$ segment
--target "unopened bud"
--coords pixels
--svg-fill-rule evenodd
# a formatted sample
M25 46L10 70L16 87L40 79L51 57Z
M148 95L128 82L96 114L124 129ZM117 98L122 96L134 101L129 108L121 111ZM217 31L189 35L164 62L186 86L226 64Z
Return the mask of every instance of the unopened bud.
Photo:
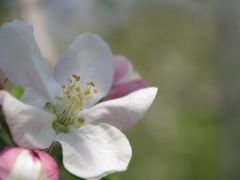
M46 153L42 151L35 150L31 150L19 148L5 148L0 154L0 180L58 180L59 178L59 174L56 162L55 161L51 156Z

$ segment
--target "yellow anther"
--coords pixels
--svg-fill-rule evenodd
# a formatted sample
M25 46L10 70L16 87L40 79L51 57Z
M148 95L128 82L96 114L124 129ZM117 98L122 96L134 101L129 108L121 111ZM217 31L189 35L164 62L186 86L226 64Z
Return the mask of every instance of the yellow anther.
M86 83L88 84L86 85L90 86L95 87L95 83L91 81Z
M71 92L68 90L66 91L65 92L66 95L70 95Z
M67 126L70 125L74 125L75 127L79 127L82 125L80 119L75 119L76 113L80 111L84 106L84 105L87 101L91 100L96 93L98 93L98 89L93 81L89 81L85 83L86 88L82 88L80 85L80 76L76 75L72 75L68 80L66 84L61 86L63 89L64 97L60 99L62 99L62 103L57 113L57 114L58 121L61 121L61 123Z
M80 92L81 90L81 88L79 86L75 88L77 92Z
M87 101L92 99L93 94L96 94L98 91L94 82L92 81L90 81L86 82L86 88L82 89L79 83L80 79L80 76L76 75L71 75L73 76L69 78L67 84L61 86L63 89L64 96L63 101L63 103L69 105L69 107L65 106L63 110L62 108L59 116L60 120L62 117L62 119L65 123L74 122L72 121L71 120L73 114L74 116L74 113L82 108L86 102Z
M93 91L95 94L98 93L98 90L95 88Z
M90 89L86 89L84 92L85 96L88 96L90 93L91 92Z
M73 77L76 81L80 81L80 76L74 75L73 74Z
M72 85L68 88L70 91L73 91L75 87L76 86Z

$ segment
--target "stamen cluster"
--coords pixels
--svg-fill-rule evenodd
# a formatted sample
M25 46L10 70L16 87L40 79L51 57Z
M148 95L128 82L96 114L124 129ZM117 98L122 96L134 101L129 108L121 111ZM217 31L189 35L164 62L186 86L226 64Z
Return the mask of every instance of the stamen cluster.
M86 83L86 87L83 89L81 88L80 83L81 78L77 75L73 75L72 77L68 79L68 81L66 85L62 85L63 93L64 94L63 99L60 100L61 102L59 106L56 110L57 120L55 120L53 126L55 130L60 128L57 126L61 126L61 128L59 129L66 128L66 126L68 131L68 125L72 125L78 128L82 125L83 121L83 119L79 118L76 116L79 111L83 108L85 103L92 98L92 96L98 92L98 91L93 81ZM64 130L59 130L62 131Z

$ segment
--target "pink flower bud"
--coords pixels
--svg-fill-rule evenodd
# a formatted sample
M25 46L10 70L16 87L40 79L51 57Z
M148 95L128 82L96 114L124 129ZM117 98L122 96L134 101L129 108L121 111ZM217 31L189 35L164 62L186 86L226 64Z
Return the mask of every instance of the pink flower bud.
M130 93L140 89L145 88L148 86L147 82L139 76L139 74L134 71L131 63L125 57L121 56L116 56L112 59L114 59L114 77L112 86L105 100L114 99L122 97L127 95Z
M27 180L57 180L59 179L59 175L57 165L55 161L51 156L46 153L42 151L35 150L31 150L19 148L5 148L0 154L0 180L18 180L22 179Z

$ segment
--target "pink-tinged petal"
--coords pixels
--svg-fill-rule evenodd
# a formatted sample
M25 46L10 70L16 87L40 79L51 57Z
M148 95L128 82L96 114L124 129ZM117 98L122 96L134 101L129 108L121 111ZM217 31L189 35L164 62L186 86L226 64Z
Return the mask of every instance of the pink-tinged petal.
M94 95L92 101L86 106L90 106L100 100L104 96L106 95L110 88L112 84L113 76L113 62L110 48L108 46L104 40L97 35L91 33L87 33L79 36L70 46L61 59L60 59L55 68L54 75L58 82L63 85L67 83L68 79L72 77L72 75L78 75L82 77L80 83L82 90L86 86L86 82L93 81L98 89L98 93Z
M41 151L35 151L19 148L6 148L0 155L0 179L3 180L7 179L8 180L57 180L59 179L59 175L58 171L57 166L53 158L46 153Z
M114 63L114 77L113 84L117 83L123 79L124 79L124 78L128 73L132 67L131 63L123 56L115 56L113 57Z
M7 148L2 151L1 150L0 157L0 180L6 180L9 175L11 171L11 167L13 167L15 163L17 158L22 151L22 149L20 148Z
M105 100L113 99L125 96L132 92L133 92L140 89L148 87L148 85L146 81L140 77L138 73L134 72L132 65L128 59L122 56L115 56L114 59L114 67L115 65L114 72L114 78L113 83L110 90L108 94L104 99Z
M35 153L33 154L37 155L36 157L38 158L42 165L42 170L47 176L48 180L59 180L59 174L58 167L54 159L48 154L42 151L35 151Z
M52 114L50 114L40 109L24 104L16 99L5 91L0 91L0 104L2 105L2 109L5 115L5 118L15 142L17 144L21 147L33 149L37 148L42 149L48 147L54 139L55 133L52 127L52 121L57 118Z
M63 163L66 169L73 174L82 178L89 179L94 179L99 178L105 176L110 173L122 171L126 170L127 167L131 158L132 152L131 147L125 135L123 134L116 128L106 124L101 124L97 126L93 125L87 124L78 129L71 129L71 132L67 134L58 134L56 140L61 143L63 152Z
M137 90L139 90L148 87L148 85L146 81L142 79L136 79L138 80L133 80L126 82L113 85L110 90L106 98L103 99L105 100L114 99L122 97L127 95Z
M33 31L32 27L28 25L21 21L16 20L14 21L3 25L0 30L0 66L3 71L8 79L20 86L25 87L30 87L39 93L39 94L47 99L51 102L54 102L56 96L61 96L61 90L60 85L56 82L48 65L41 55L39 48L35 40L33 35Z
M112 86L114 86L114 85L130 81L132 80L141 79L140 75L136 72L135 72L131 63L128 59L123 56L115 56L114 59L114 63L115 67L114 72L114 80Z
M79 116L84 118L87 123L107 123L112 125L122 130L124 130L130 128L144 115L145 111L149 108L156 96L157 92L157 88L153 87L149 87L151 88L146 88L139 90L136 91L124 97L112 100L102 102L89 109L83 111L79 113Z

